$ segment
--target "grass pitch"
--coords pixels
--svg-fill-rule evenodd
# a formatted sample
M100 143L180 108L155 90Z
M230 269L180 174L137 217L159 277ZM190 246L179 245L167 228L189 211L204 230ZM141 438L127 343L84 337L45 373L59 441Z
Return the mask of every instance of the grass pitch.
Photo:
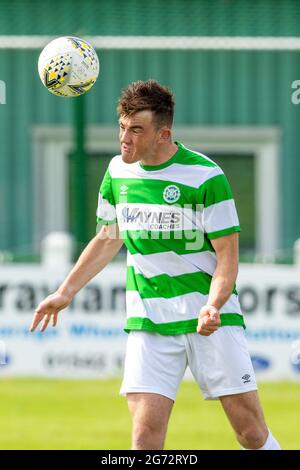
M127 408L126 399L118 395L120 384L120 379L100 381L79 381L24 379L0 379L0 449L130 449L131 422ZM218 401L208 402L203 401L196 384L192 382L183 382L176 401L171 418L166 443L166 449L240 449ZM300 383L269 383L260 385L260 395L268 425L284 449L300 449Z

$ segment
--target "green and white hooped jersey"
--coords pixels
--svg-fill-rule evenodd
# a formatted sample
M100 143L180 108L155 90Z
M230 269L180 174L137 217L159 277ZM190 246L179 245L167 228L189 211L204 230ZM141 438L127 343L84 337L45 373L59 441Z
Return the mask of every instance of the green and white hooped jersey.
M222 170L210 159L177 143L179 149L172 158L158 166L145 166L139 163L125 164L119 154L111 160L100 188L96 223L105 225L117 223L128 250L127 267L126 299L127 321L125 331L136 330L146 330L162 334L171 335L195 332L200 309L207 301L212 277L216 267L216 256L210 240L222 236L240 231L238 217L229 184ZM221 325L234 325L245 326L236 290L234 289L229 299L221 309Z

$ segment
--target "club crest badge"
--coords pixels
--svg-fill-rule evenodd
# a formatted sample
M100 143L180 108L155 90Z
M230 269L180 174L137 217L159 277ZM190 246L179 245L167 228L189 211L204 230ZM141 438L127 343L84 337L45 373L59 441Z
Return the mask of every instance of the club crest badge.
M168 185L164 190L163 194L163 198L166 202L170 204L174 203L178 201L180 197L180 189L175 185Z

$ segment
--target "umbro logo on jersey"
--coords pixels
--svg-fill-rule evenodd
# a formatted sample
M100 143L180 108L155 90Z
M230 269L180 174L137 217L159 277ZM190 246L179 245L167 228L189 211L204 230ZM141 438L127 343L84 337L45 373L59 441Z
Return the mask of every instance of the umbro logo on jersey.
M120 188L120 195L126 195L128 190L128 187L126 185L122 185Z
M164 189L163 196L164 200L168 203L174 203L178 201L180 197L180 189L175 185L169 185Z
M244 374L246 375L242 376L243 383L248 383L252 380L250 380L251 376L248 374Z

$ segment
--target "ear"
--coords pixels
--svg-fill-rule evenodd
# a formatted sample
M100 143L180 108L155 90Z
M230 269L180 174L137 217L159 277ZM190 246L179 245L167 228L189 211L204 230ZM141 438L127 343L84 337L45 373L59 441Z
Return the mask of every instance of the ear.
M170 141L171 135L171 129L167 127L163 127L160 131L159 139L158 142L161 143L165 143L169 141Z

